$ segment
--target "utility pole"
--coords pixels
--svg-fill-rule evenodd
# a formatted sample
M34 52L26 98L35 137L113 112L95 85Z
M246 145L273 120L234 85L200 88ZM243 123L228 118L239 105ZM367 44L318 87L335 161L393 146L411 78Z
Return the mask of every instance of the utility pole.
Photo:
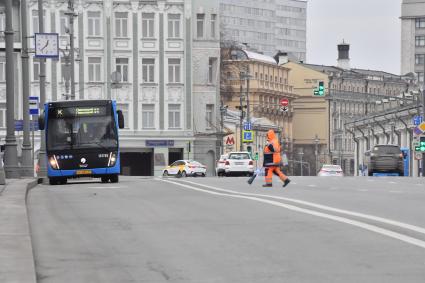
M318 147L320 140L318 137L318 136L316 133L314 140L313 140L315 144L315 170L317 174L318 171Z
M6 59L6 96L7 104L6 102L7 112L7 131L5 147L5 174L6 178L20 178L17 151L17 143L15 133L14 116L15 112L14 105L15 100L14 99L15 94L14 89L14 68L15 70L13 48L14 50L14 34L12 22L13 14L13 9L12 0L5 0L6 24L4 33L5 35Z
M74 0L68 0L68 11L64 13L69 17L69 26L70 48L70 54L69 52L70 58L71 68L70 72L71 86L71 100L75 100L75 65L74 44L74 17L76 16L74 12Z
M22 59L22 83L23 123L23 133L22 156L22 176L30 177L34 177L34 167L32 155L32 146L30 140L30 131L29 108L29 95L30 91L29 78L29 64L28 45L27 14L27 5L26 0L21 0L20 4L21 8L21 27L22 35L21 33L22 47L21 57Z
M242 92L243 94L242 81L242 74L240 71L240 112L241 110L240 115L240 149L238 150L243 151L243 120L244 116L243 105L243 97Z
M40 146L39 153L38 157L39 167L38 177L43 179L43 181L48 181L46 180L47 174L47 168L45 136L45 132L43 129L40 133ZM46 59L41 58L39 59L40 65L39 81L40 87L40 104L39 109L41 115L44 110L44 105L46 101L46 91L45 87L46 71L45 65ZM39 33L44 33L44 21L43 4L43 0L38 0L38 6L39 28Z

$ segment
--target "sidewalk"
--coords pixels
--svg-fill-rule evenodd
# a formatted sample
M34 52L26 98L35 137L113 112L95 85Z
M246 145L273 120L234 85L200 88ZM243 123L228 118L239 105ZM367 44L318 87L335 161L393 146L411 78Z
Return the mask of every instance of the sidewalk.
M36 283L36 277L31 239L30 235L28 218L26 204L26 196L29 189L37 185L37 179L7 179L5 187L0 185L0 283Z

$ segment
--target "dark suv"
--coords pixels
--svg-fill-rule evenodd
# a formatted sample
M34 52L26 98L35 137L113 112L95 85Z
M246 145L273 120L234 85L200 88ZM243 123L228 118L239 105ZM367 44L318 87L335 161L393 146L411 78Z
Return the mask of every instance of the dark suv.
M399 146L395 145L375 145L371 151L367 151L365 154L366 163L368 167L368 175L372 177L374 173L397 173L402 177L404 172L403 159L403 154Z

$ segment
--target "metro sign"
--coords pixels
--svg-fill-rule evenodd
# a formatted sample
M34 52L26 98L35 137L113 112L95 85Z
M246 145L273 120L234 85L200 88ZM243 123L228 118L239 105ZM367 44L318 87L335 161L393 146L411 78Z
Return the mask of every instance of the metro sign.
M228 137L230 136L228 136L225 143L227 144L225 145L234 145L235 143L234 137L232 136Z

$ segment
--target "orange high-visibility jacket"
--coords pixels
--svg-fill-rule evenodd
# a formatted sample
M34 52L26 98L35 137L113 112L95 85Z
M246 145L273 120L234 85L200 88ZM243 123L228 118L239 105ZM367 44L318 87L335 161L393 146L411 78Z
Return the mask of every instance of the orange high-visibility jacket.
M273 130L269 130L267 134L267 140L268 144L265 146L264 151L264 166L279 166L281 162L281 156L280 154L281 148L276 136Z

